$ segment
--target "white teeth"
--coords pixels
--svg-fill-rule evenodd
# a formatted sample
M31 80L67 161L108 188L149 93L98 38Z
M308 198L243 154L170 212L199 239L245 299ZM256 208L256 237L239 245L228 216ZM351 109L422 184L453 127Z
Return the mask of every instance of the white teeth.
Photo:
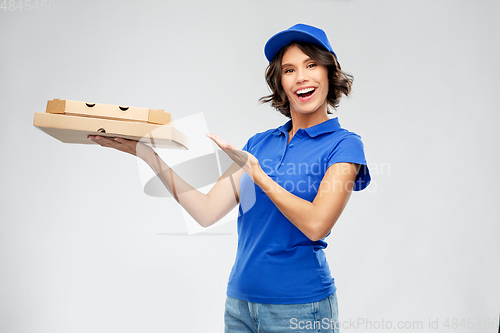
M303 94L314 90L316 88L314 88L310 87L312 88L307 88L300 90L299 90L295 93L299 94Z

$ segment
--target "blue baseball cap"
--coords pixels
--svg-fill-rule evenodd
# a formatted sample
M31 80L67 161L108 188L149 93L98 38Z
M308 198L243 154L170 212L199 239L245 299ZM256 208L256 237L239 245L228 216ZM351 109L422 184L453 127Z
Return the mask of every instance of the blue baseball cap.
M296 24L288 29L280 32L271 37L267 42L264 48L265 55L270 63L274 57L282 47L287 45L294 41L299 42L308 42L322 47L336 56L328 40L326 33L321 29L305 24Z

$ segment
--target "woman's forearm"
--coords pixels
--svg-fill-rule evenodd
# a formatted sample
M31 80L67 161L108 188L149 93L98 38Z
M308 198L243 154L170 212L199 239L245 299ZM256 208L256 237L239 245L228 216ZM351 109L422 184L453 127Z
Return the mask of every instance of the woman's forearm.
M213 214L211 214L211 206L209 202L209 197L205 194L199 191L186 182L179 176L152 150L151 150L143 156L138 156L146 162L150 166L161 181L174 198L202 227L206 227L214 223L213 219Z
M283 215L309 238L313 240L320 239L317 233L320 223L314 223L319 222L315 215L313 203L298 197L287 191L283 187L277 183L266 174L264 174L259 177L255 177L255 182L267 195L273 202Z
M349 163L341 163L331 168L322 181L315 200L311 202L301 198L287 191L259 168L254 171L254 181L267 195L286 218L311 240L315 241L326 237L340 216L348 201L354 184L354 180L357 172L357 168Z

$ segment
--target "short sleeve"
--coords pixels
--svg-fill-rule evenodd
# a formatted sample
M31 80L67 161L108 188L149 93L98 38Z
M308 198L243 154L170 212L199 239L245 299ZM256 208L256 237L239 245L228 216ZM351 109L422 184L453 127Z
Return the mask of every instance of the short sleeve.
M248 152L249 152L249 139L245 144L241 150Z
M252 150L254 139L257 136L255 135L251 137L250 137L245 144L242 149L242 150L247 152L252 153L251 148Z
M361 166L356 178L353 190L356 191L360 191L364 189L369 185L371 178L364 154L364 145L360 136L354 133L351 133L343 138L329 155L327 163L327 168L336 163L344 162L351 163L360 164Z

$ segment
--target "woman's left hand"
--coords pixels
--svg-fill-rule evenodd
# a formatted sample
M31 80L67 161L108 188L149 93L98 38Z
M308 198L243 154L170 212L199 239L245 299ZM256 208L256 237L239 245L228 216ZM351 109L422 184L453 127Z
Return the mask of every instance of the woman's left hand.
M263 173L261 167L257 158L250 153L239 149L236 147L227 143L215 134L207 133L206 135L211 139L238 165L255 181L254 177L259 176Z

